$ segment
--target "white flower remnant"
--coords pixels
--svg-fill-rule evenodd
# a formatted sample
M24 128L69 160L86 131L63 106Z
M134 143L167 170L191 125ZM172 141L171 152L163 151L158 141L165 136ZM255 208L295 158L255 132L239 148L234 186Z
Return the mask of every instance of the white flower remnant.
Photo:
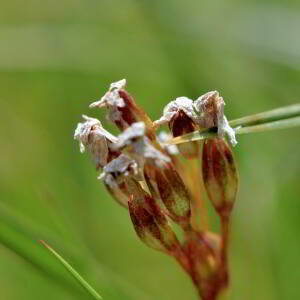
M87 149L87 150L92 156L96 163L102 166L106 165L108 156L108 143L115 143L118 139L103 128L100 121L94 118L86 117L88 116L83 115L84 123L78 123L77 127L74 134L74 139L78 140L80 144L80 151L83 152Z
M193 105L193 100L190 99L186 97L179 97L172 101L164 108L163 112L163 116L158 120L154 122L154 126L157 127L164 124L169 123L176 114L181 110L189 117L193 120L197 118L197 114L195 112Z
M230 126L224 113L224 109L225 103L222 97L220 97L218 91L211 91L199 97L194 103L195 110L197 111L198 117L196 122L201 128L218 127L218 133L220 137L224 137L225 134L227 134L230 142L234 147L237 143L234 130Z
M151 159L155 161L155 163L162 162L162 161L166 162L170 162L170 158L165 155L158 150L153 146L149 140L145 135L145 123L141 122L134 123L121 134L118 137L118 141L114 144L110 145L113 150L119 150L129 145L131 145L135 155L143 159L137 159L142 166L142 160L146 159Z
M157 137L157 139L161 147L168 152L169 155L177 155L180 153L178 148L176 145L168 144L166 143L173 138L171 134L164 131L161 131Z
M144 122L137 122L135 123L134 123L129 127L122 133L118 136L118 140L117 141L113 146L113 148L118 149L122 148L128 145L132 144L132 141L139 138L144 136L145 134L145 126Z
M138 165L135 160L132 159L126 155L122 154L120 156L113 160L104 167L103 171L98 178L99 179L104 179L105 183L111 187L112 188L117 188L118 184L119 183L120 183L126 179L126 177L132 176L136 176L137 177L139 172Z
M124 100L119 96L119 90L124 88L126 85L126 79L122 79L122 80L112 83L107 93L98 101L92 103L89 107L93 108L96 107L123 107L125 106Z
M213 91L205 94L201 96L195 101L192 100L186 97L179 97L172 101L164 108L163 115L160 119L154 122L155 127L171 122L174 117L181 111L192 120L195 124L199 126L199 129L206 129L212 127L218 127L218 133L220 137L224 137L225 134L227 134L230 142L234 147L237 143L234 130L230 126L224 113L224 101L217 91Z

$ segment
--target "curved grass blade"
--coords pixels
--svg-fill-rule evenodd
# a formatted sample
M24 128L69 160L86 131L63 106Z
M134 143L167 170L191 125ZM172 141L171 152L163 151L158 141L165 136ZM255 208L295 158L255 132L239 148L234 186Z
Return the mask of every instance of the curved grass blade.
M56 258L60 261L60 262L70 273L80 284L94 299L98 300L102 300L103 298L87 283L79 273L72 268L70 264L66 261L50 246L45 242L46 241L41 240L40 241L51 253Z

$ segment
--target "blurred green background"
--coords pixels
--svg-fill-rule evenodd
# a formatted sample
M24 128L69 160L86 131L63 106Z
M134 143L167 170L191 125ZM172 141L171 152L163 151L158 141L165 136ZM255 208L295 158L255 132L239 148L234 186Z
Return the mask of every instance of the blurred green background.
M194 99L208 90L218 89L226 102L226 114L230 119L298 102L300 98L300 4L298 0L228 1L112 0L1 1L0 20L0 105L1 109L0 182L0 277L1 300L32 299L91 299L47 251L39 244L38 239L44 239L60 253L98 290L105 300L124 299L148 300L153 299L197 299L197 295L189 279L171 259L144 246L136 237L126 211L113 201L96 178L98 174L88 156L79 154L79 146L73 139L73 133L82 113L98 117L107 128L111 128L100 110L89 110L88 105L102 96L112 81L127 77L129 90L154 120L159 117L165 104L176 97L184 95ZM239 143L235 150L239 162L241 182L239 195L234 214L231 253L232 284L231 299L300 299L300 158L299 154L300 128L275 132L238 136Z

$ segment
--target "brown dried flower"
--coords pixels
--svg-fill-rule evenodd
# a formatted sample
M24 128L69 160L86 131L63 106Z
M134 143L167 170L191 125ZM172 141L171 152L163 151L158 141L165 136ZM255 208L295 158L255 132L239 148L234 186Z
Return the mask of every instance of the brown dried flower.
M137 106L135 101L128 93L125 89L126 84L126 80L124 79L119 81L111 84L108 91L100 100L90 104L90 108L97 107L106 107L109 109L108 118L111 121L116 124L118 128L122 131L129 127L134 123L141 121L145 123L147 131L146 134L151 140L155 140L155 133L152 122L148 115L139 107Z

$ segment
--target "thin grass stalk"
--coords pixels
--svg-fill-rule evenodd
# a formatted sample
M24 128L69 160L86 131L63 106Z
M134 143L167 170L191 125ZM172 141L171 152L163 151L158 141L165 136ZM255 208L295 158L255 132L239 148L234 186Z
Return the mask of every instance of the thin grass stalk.
M300 104L281 109L274 110L260 114L255 115L231 121L228 123L237 125L239 126L234 128L236 134L244 134L248 133L261 132L284 129L300 126ZM174 138L169 141L168 140L168 144L179 144L194 141L217 137L218 135L216 126L205 130L195 131L191 133ZM271 119L274 120L275 118L278 119L274 121L270 121ZM256 125L252 125L255 123Z
M103 298L98 294L96 290L94 290L90 284L86 282L82 276L64 259L50 246L44 241L42 239L40 242L45 246L47 250L49 250L52 255L63 265L66 269L79 283L94 299L98 300L102 300Z
M245 126L256 125L269 122L276 121L283 119L286 119L294 117L300 115L300 104L295 104L289 106L283 107L260 113L244 117L238 119L232 120L229 123L231 127Z

